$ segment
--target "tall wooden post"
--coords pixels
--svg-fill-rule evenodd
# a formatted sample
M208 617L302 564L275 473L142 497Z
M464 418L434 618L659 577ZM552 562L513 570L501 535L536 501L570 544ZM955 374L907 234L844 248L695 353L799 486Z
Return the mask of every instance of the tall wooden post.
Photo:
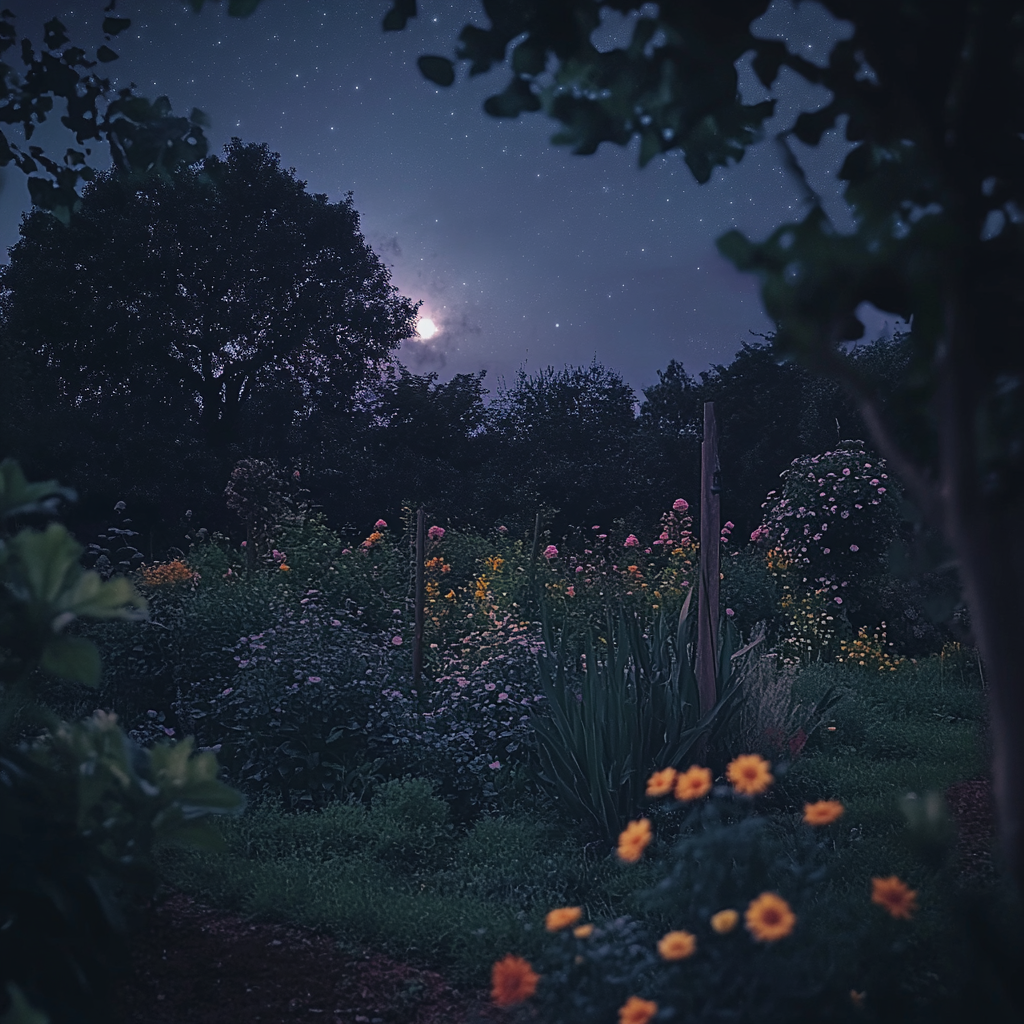
M718 641L720 576L720 472L718 454L718 434L713 402L705 402L704 407L704 432L702 450L698 611L698 631L696 669L699 700L699 711L702 716L713 707L717 700L716 673Z
M425 598L424 572L425 536L425 511L421 506L417 512L415 542L415 616L413 654L413 686L418 688L422 672L423 658L423 641Z

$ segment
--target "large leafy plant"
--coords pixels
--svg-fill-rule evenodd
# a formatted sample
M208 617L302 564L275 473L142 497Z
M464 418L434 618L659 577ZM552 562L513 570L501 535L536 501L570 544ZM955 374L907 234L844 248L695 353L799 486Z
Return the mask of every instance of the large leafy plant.
M0 988L5 1024L106 1020L112 980L124 954L125 911L156 882L151 851L161 842L216 843L208 816L240 809L240 796L218 780L216 759L210 752L194 755L191 741L144 751L124 734L113 715L101 712L78 724L61 723L40 701L48 676L96 687L99 681L99 656L92 642L68 633L78 618L129 619L142 616L146 604L125 578L106 580L80 566L81 548L60 524L26 525L11 534L19 522L53 515L60 500L73 495L53 482L30 484L14 461L0 463L0 746ZM29 725L42 732L34 741L17 741Z

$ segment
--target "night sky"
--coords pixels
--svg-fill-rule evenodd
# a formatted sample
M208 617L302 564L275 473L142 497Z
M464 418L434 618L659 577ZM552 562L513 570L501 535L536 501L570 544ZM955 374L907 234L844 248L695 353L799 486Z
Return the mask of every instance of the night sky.
M770 331L753 279L737 273L715 252L714 239L733 225L759 238L783 220L803 216L799 187L782 169L778 148L771 140L752 149L738 167L716 171L710 184L697 186L677 152L638 169L635 148L602 147L596 155L582 158L548 142L557 125L538 114L500 122L482 113L482 100L505 86L507 69L494 72L443 90L423 80L414 62L420 53L452 54L458 31L467 20L483 23L478 2L421 0L419 15L404 32L384 34L379 25L388 0L268 0L248 19L229 18L217 3L197 15L177 0L119 0L117 12L134 22L113 44L122 58L109 67L118 82L134 81L146 95L167 94L179 113L198 106L211 117L211 148L217 152L231 136L269 144L309 187L336 200L351 190L367 240L392 268L393 280L441 329L431 341L406 342L399 357L417 372L435 369L443 376L486 368L489 387L518 370L599 361L618 371L637 389L652 382L672 357L692 372L729 359L751 332ZM778 0L758 27L760 34L795 37L807 57L821 61L845 28L808 3L795 10ZM43 20L55 14L68 25L78 46L98 46L102 0L9 2L22 32L38 43ZM843 145L834 139L824 152L809 152L812 183L827 196L838 227L845 223L834 179ZM28 195L18 172L7 170L0 202L0 247L12 245ZM776 131L797 107L819 106L827 97L784 73ZM754 102L767 94L748 72L740 79L744 98ZM629 23L620 18L606 27L608 45L627 38ZM46 131L41 138L64 146L60 133Z

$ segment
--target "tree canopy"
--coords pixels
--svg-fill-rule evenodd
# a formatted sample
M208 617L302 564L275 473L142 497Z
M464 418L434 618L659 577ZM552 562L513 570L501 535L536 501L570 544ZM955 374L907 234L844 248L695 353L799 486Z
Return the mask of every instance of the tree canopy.
M306 423L347 408L359 387L414 330L416 307L393 288L388 270L363 239L351 195L336 203L307 190L266 146L235 141L219 156L176 170L168 178L103 174L86 187L80 208L67 226L40 210L27 216L0 280L3 344L52 394L62 428L91 414L109 424L115 409L118 437L105 456L141 440L162 457L191 440L225 461L240 447L275 456ZM50 434L38 414L22 428Z

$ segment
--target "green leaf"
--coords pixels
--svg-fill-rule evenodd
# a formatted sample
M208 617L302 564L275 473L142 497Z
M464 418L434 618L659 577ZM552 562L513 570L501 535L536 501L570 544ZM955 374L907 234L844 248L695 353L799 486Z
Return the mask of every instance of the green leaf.
M44 648L40 663L44 671L63 679L81 683L87 686L94 687L98 685L100 678L100 659L98 651L92 642L80 637L66 637L60 636L50 641Z
M19 465L15 460L9 458L0 463L0 520L18 515L35 514L54 514L58 500L75 501L77 496L73 490L62 487L54 480L30 484L27 481Z
M418 58L417 64L424 77L438 85L446 87L452 85L455 80L454 65L452 61L444 57L425 55Z
M117 35L131 26L131 20L127 18L120 18L112 16L104 17L102 24L102 30L106 35L113 36Z
M408 19L417 15L416 0L395 0L393 7L388 11L383 20L382 25L384 31L400 31L405 29Z
M50 1019L46 1013L32 1006L18 986L12 982L8 982L6 987L10 1000L10 1005L7 1010L0 1018L0 1024L50 1024Z

